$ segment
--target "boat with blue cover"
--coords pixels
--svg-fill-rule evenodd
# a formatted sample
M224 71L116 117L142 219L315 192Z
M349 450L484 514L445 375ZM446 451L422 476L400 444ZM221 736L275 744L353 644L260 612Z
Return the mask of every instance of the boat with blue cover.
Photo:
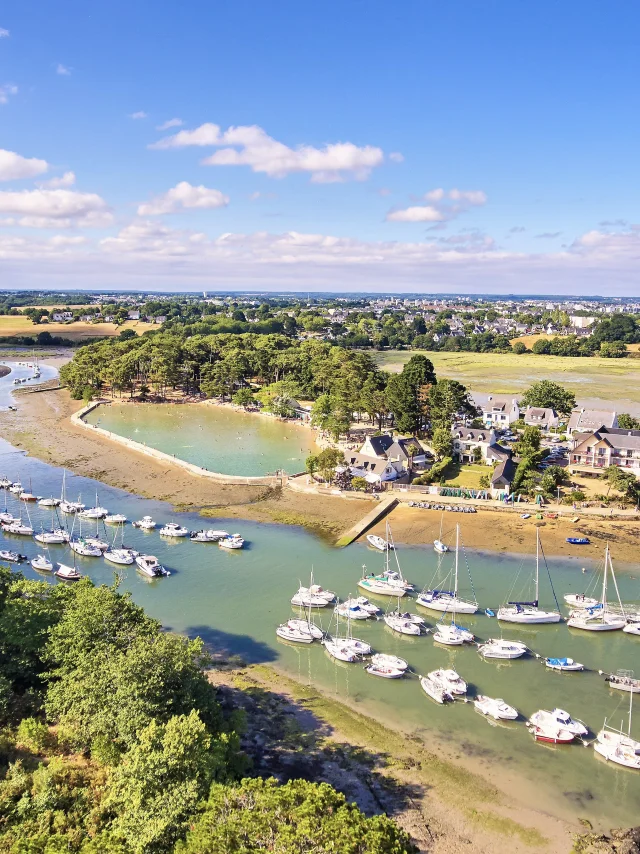
M590 544L589 538L585 537L569 537L565 539L567 543L575 545L586 545Z

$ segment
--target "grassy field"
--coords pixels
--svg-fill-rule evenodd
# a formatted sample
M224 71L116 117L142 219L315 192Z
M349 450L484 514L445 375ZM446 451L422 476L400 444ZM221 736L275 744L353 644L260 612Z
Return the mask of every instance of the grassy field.
M154 324L137 321L128 321L119 327L112 323L97 324L78 322L70 324L60 323L53 323L34 325L28 317L8 315L10 316L0 316L0 337L11 337L27 335L36 337L40 332L47 331L52 335L64 337L76 341L92 337L117 335L124 329L130 328L141 334L148 329L159 328Z
M575 393L580 403L593 405L597 401L610 403L616 411L640 413L640 361L636 359L617 359L562 357L531 354L459 353L431 352L425 354L433 363L439 377L457 379L475 392L508 395L519 395L535 381L546 379L558 382ZM413 354L409 351L387 351L375 354L374 358L380 368L397 373Z
M480 478L483 476L490 476L493 472L492 467L484 464L469 464L461 465L458 463L452 463L447 470L447 475L445 479L445 486L470 488L471 489L480 489Z

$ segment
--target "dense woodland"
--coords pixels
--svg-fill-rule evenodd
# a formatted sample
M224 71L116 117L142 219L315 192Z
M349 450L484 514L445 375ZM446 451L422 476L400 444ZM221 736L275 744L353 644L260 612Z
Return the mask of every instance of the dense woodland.
M354 413L360 413L381 427L391 423L404 433L430 431L436 422L450 422L453 414L460 411L476 414L465 387L452 380L437 380L432 363L423 355L413 355L400 374L391 375L378 369L369 354L316 340L301 341L283 334L185 334L186 330L146 333L140 337L126 330L118 339L106 340L83 347L61 371L61 376L77 399L98 394L106 388L122 393L148 393L152 390L163 397L170 389L179 389L185 393L227 397L245 406L257 401L276 414L288 415L292 399L314 400L313 417L317 425L337 435L347 430Z
M396 824L385 816L366 817L331 786L294 779L283 784L256 776L238 744L245 720L240 712L222 709L203 668L210 664L201 642L163 632L160 625L115 588L95 587L87 578L70 587L29 580L0 566L0 851L9 854L165 854L247 854L254 851L277 851L284 854L343 852L347 854L401 854L416 850Z

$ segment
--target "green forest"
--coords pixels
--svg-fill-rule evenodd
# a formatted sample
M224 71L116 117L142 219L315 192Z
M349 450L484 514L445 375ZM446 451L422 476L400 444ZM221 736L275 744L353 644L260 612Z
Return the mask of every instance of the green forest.
M400 854L416 850L406 834L386 815L367 817L331 786L295 779L283 783L257 776L239 745L246 719L241 711L223 708L205 670L213 665L201 641L168 633L115 587L94 586L87 578L72 586L33 581L0 566L0 852L8 854L127 854L226 854L268 851L289 854L343 852L347 854Z

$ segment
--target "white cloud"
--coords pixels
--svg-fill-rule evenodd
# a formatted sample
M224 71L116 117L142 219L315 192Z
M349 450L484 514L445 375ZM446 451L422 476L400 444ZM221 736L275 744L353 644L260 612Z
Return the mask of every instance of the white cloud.
M401 152L391 152L389 155L389 159L393 162L398 163L402 163L405 159Z
M47 171L48 165L46 161L35 158L26 158L16 153L4 149L0 149L0 181L9 181L30 178L43 173Z
M10 33L9 30L8 30L4 28L0 28L0 38L5 38L9 37Z
M180 127L183 125L183 121L179 118L173 118L166 121L162 124L155 128L160 131L164 131L176 127Z
M437 222L442 221L446 218L441 211L432 206L412 206L405 209L392 211L387 214L386 221L399 222Z
M16 95L18 91L18 87L13 84L2 84L0 87L0 104L7 104L10 96Z
M55 177L47 181L38 184L39 187L45 189L52 189L67 188L72 186L75 184L76 178L74 171L67 171L61 176Z
M61 63L58 63L56 67L56 74L63 76L70 76L72 72L70 68L65 66Z
M129 114L129 117L134 120L139 120L147 118L147 113L143 111L138 111L131 114Z
M67 228L75 226L86 227L104 227L112 222L112 216L105 201L96 194L74 192L66 189L39 189L18 191L0 191L0 213L18 215L17 224L25 227L42 228L57 227Z
M446 191L442 188L436 188L426 193L423 198L431 204L425 205L416 205L403 209L392 210L387 214L386 221L397 222L437 222L452 220L472 206L483 206L487 200L486 194L481 191L462 191L456 188Z
M138 208L138 216L153 216L171 213L183 209L213 209L229 205L229 198L220 191L202 186L194 186L183 180L164 194L155 198L151 202L141 204Z
M374 168L381 165L384 159L382 149L372 146L357 146L350 142L326 144L322 148L306 145L299 145L294 149L274 139L258 126L245 126L231 127L223 133L218 125L207 123L193 130L183 130L150 146L155 149L169 149L190 146L207 146L219 149L202 161L203 165L222 166L249 166L254 172L266 174L273 178L282 178L293 173L310 173L312 182L319 183L341 182L348 179L365 180Z

